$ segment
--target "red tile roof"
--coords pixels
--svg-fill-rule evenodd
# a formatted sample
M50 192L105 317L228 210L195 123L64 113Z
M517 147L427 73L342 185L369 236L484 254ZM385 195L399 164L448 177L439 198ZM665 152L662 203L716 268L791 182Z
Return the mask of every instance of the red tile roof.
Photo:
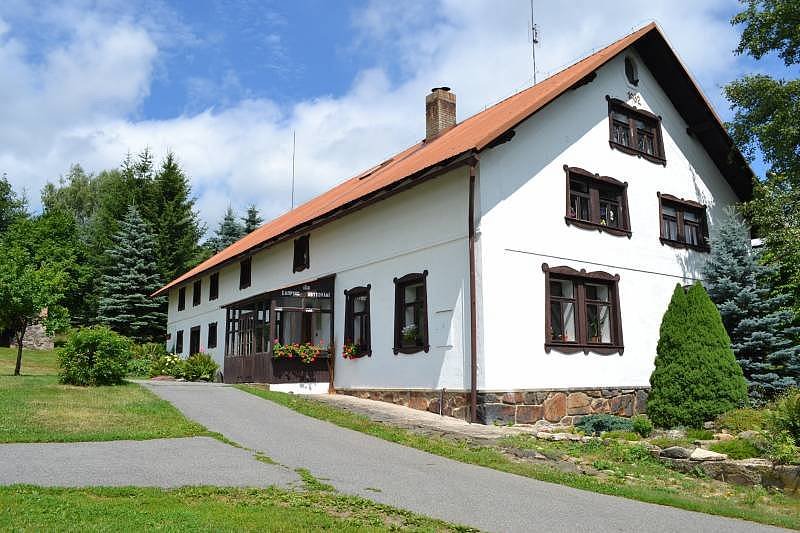
M345 181L326 192L269 222L161 288L154 295L161 294L173 287L236 258L255 248L277 240L291 232L294 228L335 212L336 210L455 157L467 153L480 151L524 120L548 104L627 48L652 31L664 38L654 22L645 26L537 84L510 97L465 120L428 142L423 141L399 153L382 164Z

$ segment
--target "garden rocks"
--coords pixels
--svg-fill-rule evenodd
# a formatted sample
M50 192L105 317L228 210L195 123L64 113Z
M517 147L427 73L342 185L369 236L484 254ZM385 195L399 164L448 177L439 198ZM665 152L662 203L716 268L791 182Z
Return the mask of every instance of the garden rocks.
M688 459L692 455L691 451L685 448L678 446L671 446L660 451L660 456L673 459Z
M728 459L727 455L708 450L701 448L696 448L691 454L689 458L693 461L720 461Z
M734 440L734 436L728 433L717 433L713 434L714 439L718 441L727 441Z

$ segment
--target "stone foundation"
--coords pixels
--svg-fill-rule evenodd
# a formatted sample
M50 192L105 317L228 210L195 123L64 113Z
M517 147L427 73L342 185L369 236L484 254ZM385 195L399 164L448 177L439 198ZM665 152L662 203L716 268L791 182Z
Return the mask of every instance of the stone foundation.
M606 388L600 389L577 389L545 391L478 392L477 419L484 424L533 424L541 420L568 425L573 425L584 415L606 413L628 417L645 412L649 388ZM382 401L463 419L469 419L469 392L460 391L388 390L373 390L339 389L337 393L373 400Z

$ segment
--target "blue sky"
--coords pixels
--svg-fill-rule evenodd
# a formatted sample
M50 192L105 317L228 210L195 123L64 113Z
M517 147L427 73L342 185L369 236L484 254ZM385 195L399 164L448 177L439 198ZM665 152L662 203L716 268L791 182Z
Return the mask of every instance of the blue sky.
M268 218L288 209L292 130L297 132L298 197L303 201L419 139L424 131L422 104L429 87L449 84L458 94L460 120L531 84L527 23L529 0L439 0L392 2L387 0L270 2L253 0L211 0L176 2L145 0L139 2L74 0L51 1L5 0L0 5L0 69L5 73L0 96L7 105L0 107L0 168L17 188L25 188L35 207L42 184L56 180L75 162L94 172L118 165L126 153L150 147L158 157L174 149L191 178L202 217L212 226L229 203L239 210L254 202ZM538 52L540 79L653 19L659 23L722 117L731 117L720 88L743 73L762 71L783 76L782 65L772 59L758 63L733 54L739 31L727 22L740 7L735 0L678 0L649 3L615 0L600 5L590 0L561 3L537 1L535 6L542 39Z

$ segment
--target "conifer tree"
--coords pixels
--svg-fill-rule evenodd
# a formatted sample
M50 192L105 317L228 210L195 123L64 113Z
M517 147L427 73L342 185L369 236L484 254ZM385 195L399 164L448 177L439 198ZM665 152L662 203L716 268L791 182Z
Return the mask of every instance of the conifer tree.
M711 256L704 269L705 285L711 298L719 309L723 322L732 342L732 348L748 382L750 397L759 404L772 398L789 387L800 385L800 347L793 342L798 333L798 328L790 326L794 312L789 308L789 296L775 292L772 282L776 268L760 264L760 254L752 249L748 228L736 215L735 211L729 210L711 240Z
M215 231L215 236L209 240L208 245L215 254L231 245L245 235L245 231L244 227L238 220L231 206L229 205L225 214L218 227Z
M255 205L251 204L247 210L246 216L241 218L241 220L244 226L244 230L245 234L249 234L256 229L263 223L263 219L260 215L258 210Z
M654 370L650 378L651 390L647 404L647 412L654 423L662 427L686 426L697 427L726 411L744 404L747 399L747 384L730 347L730 340L725 330L717 309L702 286L697 282L687 291L677 284L661 325Z
M162 286L162 280L157 267L154 238L148 226L134 206L130 206L124 218L120 223L119 231L113 236L113 246L106 252L110 260L109 265L101 280L101 294L99 302L99 319L117 332L132 338L138 342L144 342L156 340L165 332L166 316L164 312L166 301L165 297L151 298L150 295Z

